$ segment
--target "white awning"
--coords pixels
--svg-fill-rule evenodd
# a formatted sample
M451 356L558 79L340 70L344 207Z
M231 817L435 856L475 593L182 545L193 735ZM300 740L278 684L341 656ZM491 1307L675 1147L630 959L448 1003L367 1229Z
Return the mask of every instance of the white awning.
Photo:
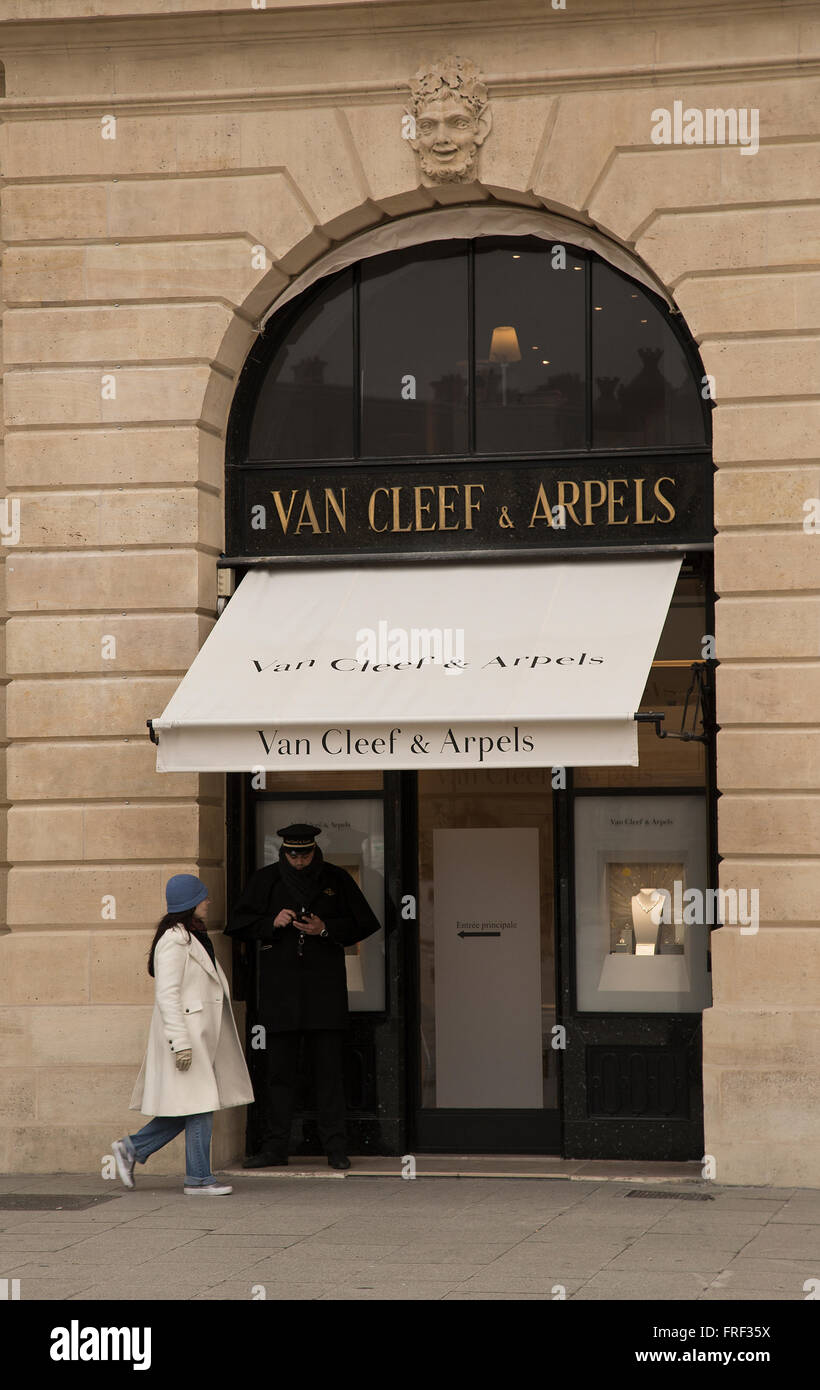
M681 558L465 564L327 567L303 570L254 569L244 577L154 729L158 736L158 771L217 771L466 768L476 767L638 765L638 709L680 569Z

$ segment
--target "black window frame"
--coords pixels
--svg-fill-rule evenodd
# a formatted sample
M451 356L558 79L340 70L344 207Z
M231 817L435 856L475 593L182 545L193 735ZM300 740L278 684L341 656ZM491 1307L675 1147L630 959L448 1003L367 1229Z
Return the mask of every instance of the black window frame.
M359 304L362 261L352 265L353 333L353 455L294 458L250 457L249 449L253 419L271 361L302 315L330 286L352 270L350 266L318 280L271 317L268 325L251 347L239 377L228 424L226 453L230 483L231 467L300 469L371 466L387 461L394 465L444 462L451 466L539 458L544 460L694 454L712 455L711 414L714 402L701 391L702 442L639 446L593 446L593 343L592 266L597 261L640 293L667 321L688 362L693 383L706 380L697 346L679 313L671 311L662 298L599 255L562 241L568 260L576 256L584 265L585 377L585 447L539 451L535 456L532 450L476 451L475 255L477 245L531 248L533 244L548 245L539 238L530 237L501 237L455 238L450 243L464 243L468 259L466 316L468 327L468 449L466 453L362 455L362 434L361 330ZM367 259L368 263L398 254L392 251Z

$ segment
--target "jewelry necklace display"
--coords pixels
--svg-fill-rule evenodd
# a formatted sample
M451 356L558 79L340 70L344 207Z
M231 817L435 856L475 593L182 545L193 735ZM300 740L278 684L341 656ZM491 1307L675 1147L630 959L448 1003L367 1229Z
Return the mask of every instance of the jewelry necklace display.
M640 896L636 894L635 901L640 908L649 914L658 904L662 899L663 895L659 894L652 902L649 906L645 906L640 900Z
M665 900L664 893L658 889L642 888L631 899L635 945L635 955L656 955L661 912ZM641 897L647 894L654 894L653 899L647 904ZM641 908L641 914L636 916L635 907Z

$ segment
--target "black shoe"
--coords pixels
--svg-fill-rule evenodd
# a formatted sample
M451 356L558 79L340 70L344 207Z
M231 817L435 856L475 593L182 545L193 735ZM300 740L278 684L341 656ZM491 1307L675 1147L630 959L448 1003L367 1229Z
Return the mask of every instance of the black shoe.
M288 1155L279 1151L262 1150L256 1154L248 1156L243 1160L243 1168L262 1168L276 1166L286 1166L288 1162Z
M328 1155L328 1163L331 1168L341 1170L345 1170L351 1168L351 1161L343 1151L339 1150L333 1151Z

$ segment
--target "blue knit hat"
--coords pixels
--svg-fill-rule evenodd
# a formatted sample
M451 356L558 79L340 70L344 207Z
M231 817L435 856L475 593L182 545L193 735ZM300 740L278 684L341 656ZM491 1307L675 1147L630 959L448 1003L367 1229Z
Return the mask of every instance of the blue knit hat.
M166 885L167 913L182 912L194 907L206 899L209 895L206 886L198 877L188 874L178 874L170 878Z

